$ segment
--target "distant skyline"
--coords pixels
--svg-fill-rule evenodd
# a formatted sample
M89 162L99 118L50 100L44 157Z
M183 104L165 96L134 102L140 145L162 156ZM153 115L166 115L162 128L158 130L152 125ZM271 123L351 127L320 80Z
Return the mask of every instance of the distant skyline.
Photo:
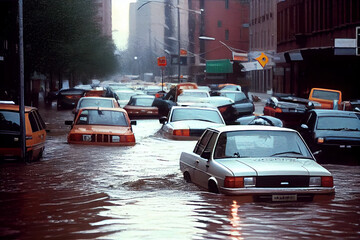
M113 39L115 44L119 50L123 50L127 48L127 44L129 33L129 6L131 2L136 2L136 0L112 0L112 33Z

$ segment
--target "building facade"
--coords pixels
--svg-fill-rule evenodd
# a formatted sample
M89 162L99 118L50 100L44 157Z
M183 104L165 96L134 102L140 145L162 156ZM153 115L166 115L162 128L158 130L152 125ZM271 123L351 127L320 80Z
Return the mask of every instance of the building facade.
M360 68L360 56L355 56L355 28L360 25L360 1L356 0L289 0L278 3L277 8L277 26L278 30L277 41L277 50L280 58L285 60L278 63L276 72L281 73L276 75L273 83L274 91L281 92L291 93L302 96L307 97L309 90L313 87L331 88L343 91L343 99L359 98L360 92L358 88L359 84Z
M277 4L280 0L251 0L250 3L250 47L249 55L251 59L258 57L263 52L268 56L269 60L264 69L251 71L251 76L252 90L259 92L272 91L272 86L275 64L274 59L277 49L276 50L277 42Z
M101 27L102 34L106 36L112 37L112 16L111 18L112 10L112 0L95 0L95 6L97 10L97 14L95 18Z
M199 46L201 61L206 63L206 72L204 81L199 80L202 84L221 83L230 82L245 85L244 79L246 78L246 74L242 71L241 61L234 60L234 54L247 54L249 50L249 0L227 0L223 1L213 0L199 0L199 5L202 10L200 25L199 30L200 36ZM214 68L210 65L209 60L222 60L215 63ZM249 59L243 59L244 62ZM230 64L232 66L225 66ZM230 71L225 70L226 68Z
M178 76L178 64L171 64L172 58L177 57L173 61L177 60L179 49L179 42L178 38L180 37L180 47L184 49L188 49L188 30L187 25L188 17L188 13L177 9L187 9L187 4L188 0L166 0L162 2L141 0L138 1L130 4L130 12L128 50L130 59L134 59L134 64L132 72L136 74L142 74L146 72L154 73L154 75L161 75L161 70L157 65L157 57L166 56L168 65L165 67L166 75L171 76ZM187 75L187 68L181 65L180 74ZM178 17L178 12L181 15ZM180 19L180 24L177 23ZM180 34L177 33L180 29Z

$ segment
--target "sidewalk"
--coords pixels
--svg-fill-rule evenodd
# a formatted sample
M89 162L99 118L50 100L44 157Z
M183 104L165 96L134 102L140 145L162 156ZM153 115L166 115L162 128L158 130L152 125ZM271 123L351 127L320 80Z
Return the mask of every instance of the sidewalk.
M255 106L255 110L254 114L261 115L263 115L263 111L266 101L273 95L265 93L252 92L248 92L248 95L251 101L253 99L252 96L260 98L259 99L259 101L255 101L253 102Z

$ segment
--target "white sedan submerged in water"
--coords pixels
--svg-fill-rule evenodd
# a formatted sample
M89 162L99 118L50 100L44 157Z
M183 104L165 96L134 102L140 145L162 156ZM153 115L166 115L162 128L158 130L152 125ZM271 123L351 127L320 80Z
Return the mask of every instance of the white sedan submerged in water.
M163 124L159 132L164 136L171 139L178 140L197 140L202 135L206 128L210 127L214 127L225 126L225 122L221 114L217 108L213 107L192 107L174 106L171 110L168 117L163 117L158 120Z
M291 129L268 126L248 125L250 126L228 126L216 128L207 128L197 143L193 152L182 152L180 159L180 168L187 182L192 182L212 192L230 195L251 195L260 200L283 201L312 200L316 194L333 194L335 190L331 173L323 167L317 163L309 149L297 131Z

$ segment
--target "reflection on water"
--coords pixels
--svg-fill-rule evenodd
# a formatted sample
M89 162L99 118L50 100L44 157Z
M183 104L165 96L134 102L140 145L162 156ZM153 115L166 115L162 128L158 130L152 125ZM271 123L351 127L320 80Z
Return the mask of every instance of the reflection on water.
M51 122L44 157L41 161L29 164L17 163L1 163L0 168L0 238L25 239L41 239L45 238L68 239L251 239L317 238L360 239L360 206L360 166L324 165L333 173L337 194L332 198L319 198L312 202L286 203L258 203L247 197L234 197L210 193L184 181L179 168L179 158L181 151L192 150L195 145L195 141L173 141L164 139L157 135L157 130L162 126L155 120L140 120L134 128L137 144L132 147L107 147L72 145L66 143L67 126L63 125L64 120L71 120L73 116L70 111L58 111L51 110L43 114L46 122Z

